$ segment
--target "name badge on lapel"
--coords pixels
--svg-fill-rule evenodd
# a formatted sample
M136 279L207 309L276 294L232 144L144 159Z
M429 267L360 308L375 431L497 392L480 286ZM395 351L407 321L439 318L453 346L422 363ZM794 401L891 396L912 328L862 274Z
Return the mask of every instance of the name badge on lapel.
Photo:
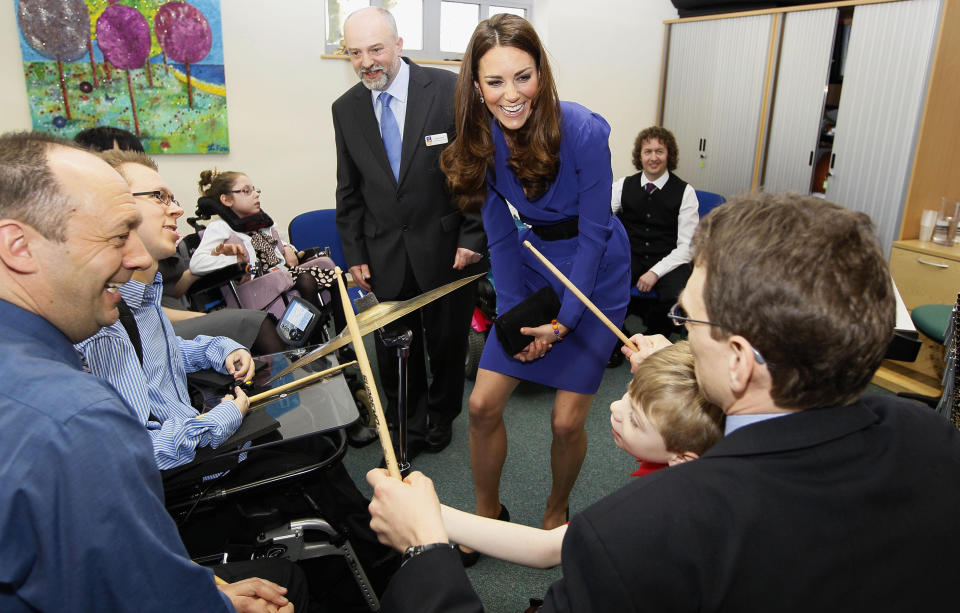
M448 137L446 133L437 133L439 134L429 135L425 136L425 143L427 147L444 144L448 143Z

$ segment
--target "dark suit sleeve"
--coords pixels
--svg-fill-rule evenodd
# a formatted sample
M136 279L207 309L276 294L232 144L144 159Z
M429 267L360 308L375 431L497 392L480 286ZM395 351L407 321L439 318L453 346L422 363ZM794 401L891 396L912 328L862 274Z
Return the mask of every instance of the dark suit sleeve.
M347 267L370 263L363 232L365 202L361 190L361 173L349 152L344 136L344 129L335 104L333 110L333 118L337 157L336 222L346 260Z
M474 213L464 214L464 219L460 227L460 234L458 242L458 247L466 248L481 254L485 252L486 244L486 238L480 213Z
M401 613L482 613L484 609L466 574L456 552L449 548L429 550L409 561L394 574L381 601L382 610Z

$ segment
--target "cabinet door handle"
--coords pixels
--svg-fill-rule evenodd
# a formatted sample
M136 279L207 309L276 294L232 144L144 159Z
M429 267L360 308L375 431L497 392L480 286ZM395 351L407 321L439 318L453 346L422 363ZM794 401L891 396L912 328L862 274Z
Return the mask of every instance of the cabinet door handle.
M812 151L810 151L808 163L809 166L812 166L814 152Z
M917 258L917 262L923 264L943 269L948 269L949 265L928 261L921 258Z

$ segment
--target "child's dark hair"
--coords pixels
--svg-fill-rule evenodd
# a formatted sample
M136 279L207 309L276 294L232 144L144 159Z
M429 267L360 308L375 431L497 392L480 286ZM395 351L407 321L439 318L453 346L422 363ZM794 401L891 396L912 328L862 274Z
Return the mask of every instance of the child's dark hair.
M628 387L628 391L634 410L641 411L663 437L667 450L675 453L692 452L700 456L723 437L723 414L721 409L707 401L702 395L695 376L694 359L687 341L681 341L649 356L641 363Z
M219 172L215 169L211 170L205 170L201 172L198 184L200 195L210 198L219 203L221 195L226 195L232 197L231 191L236 181L243 173L232 171Z

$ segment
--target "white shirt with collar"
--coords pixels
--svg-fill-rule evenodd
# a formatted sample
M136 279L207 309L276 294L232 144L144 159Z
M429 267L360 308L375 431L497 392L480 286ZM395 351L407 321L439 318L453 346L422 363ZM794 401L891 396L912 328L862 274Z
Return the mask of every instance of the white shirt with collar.
M695 189L688 183L684 190L678 217L677 247L649 269L660 278L683 264L688 263L692 260L692 253L691 244L693 235L699 220L699 204ZM623 187L626 176L615 181L612 190L611 210L613 214L617 214L622 208L621 200ZM666 170L657 180L651 182L642 171L642 186L652 182L658 189L662 189L671 174Z
M390 105L391 110L398 125L402 142L404 130L406 109L408 98L410 70L408 64L401 59L398 73L386 90L372 90L371 95L376 118L379 126L382 113L382 106L378 99L381 93L385 91L393 98Z

